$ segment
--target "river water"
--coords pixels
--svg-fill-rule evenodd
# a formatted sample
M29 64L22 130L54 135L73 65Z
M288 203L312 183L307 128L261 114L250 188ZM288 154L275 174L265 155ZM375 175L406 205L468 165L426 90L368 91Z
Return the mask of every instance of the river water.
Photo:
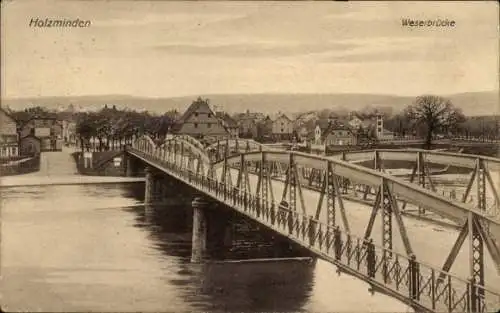
M369 293L367 284L344 274L338 275L334 266L320 260L312 263L295 261L277 262L209 263L203 265L190 263L191 245L190 221L181 207L163 207L147 208L141 206L144 183L124 184L15 187L1 189L1 297L2 309L6 311L58 311L71 312L106 311L121 312L125 311L188 312L200 311L259 312L267 311L296 312L413 312L407 306L385 295ZM251 252L246 258L252 258Z

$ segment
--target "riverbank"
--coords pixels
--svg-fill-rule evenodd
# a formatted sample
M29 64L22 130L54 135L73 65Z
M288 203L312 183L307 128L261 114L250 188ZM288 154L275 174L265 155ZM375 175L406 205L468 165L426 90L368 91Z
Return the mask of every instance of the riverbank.
M89 152L92 154L92 158L90 160L90 164L85 164L85 161L82 152L76 151L70 154L75 163L78 174L88 176L116 177L120 177L125 176L125 165L123 151L111 151ZM119 159L119 163L115 164L114 159Z
M40 170L40 155L36 155L29 157L19 157L15 159L8 162L4 160L0 166L0 177L13 176L36 172Z
M32 186L40 186L73 185L100 184L130 183L144 182L145 178L135 177L115 177L93 176L88 176L76 175L74 176L23 176L3 177L0 181L0 187L9 187Z

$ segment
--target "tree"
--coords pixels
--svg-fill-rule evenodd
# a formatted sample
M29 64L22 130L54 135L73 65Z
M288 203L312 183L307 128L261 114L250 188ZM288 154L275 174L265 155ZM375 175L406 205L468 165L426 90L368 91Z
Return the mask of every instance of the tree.
M77 119L76 132L80 139L80 143L82 152L85 150L84 143L86 143L90 142L90 138L91 138L96 135L96 128L93 120L91 115L87 113L84 113L79 115Z
M447 132L451 129L454 129L457 125L465 120L463 113L451 103L451 101L445 98L433 95L424 95L416 98L413 104L407 107L404 114L417 126L423 125L426 129L425 148L430 149L433 136L438 132Z
M104 143L103 140L106 139L106 142L109 143L109 138L111 134L111 130L112 130L110 117L103 113L104 112L99 112L95 114L94 113L93 118L94 122L96 126L96 136L98 140L99 144L99 151L102 151L104 147Z

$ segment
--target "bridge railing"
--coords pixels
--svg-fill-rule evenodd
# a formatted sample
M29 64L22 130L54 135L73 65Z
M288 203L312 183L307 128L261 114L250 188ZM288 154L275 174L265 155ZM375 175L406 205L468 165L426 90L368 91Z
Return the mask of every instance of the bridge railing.
M194 172L182 164L177 164L157 156L153 156L136 149L131 151L153 165L167 171L171 175L244 214L298 243L323 258L337 265L341 270L368 282L376 289L389 293L407 303L429 311L442 312L487 312L500 307L500 293L490 290L419 261L413 256L407 256L374 244L373 241L358 237L343 230L338 226L332 226L303 213L291 210L285 204L279 204L220 181L204 174Z

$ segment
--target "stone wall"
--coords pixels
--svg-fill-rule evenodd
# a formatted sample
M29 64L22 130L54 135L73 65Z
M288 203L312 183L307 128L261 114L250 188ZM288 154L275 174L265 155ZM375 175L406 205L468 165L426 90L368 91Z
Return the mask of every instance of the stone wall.
M126 172L126 161L125 154L121 151L104 151L102 152L92 152L92 167L85 167L84 159L81 152L75 152L73 156L77 165L78 172L83 175L102 176L125 176ZM115 159L120 161L115 163Z

